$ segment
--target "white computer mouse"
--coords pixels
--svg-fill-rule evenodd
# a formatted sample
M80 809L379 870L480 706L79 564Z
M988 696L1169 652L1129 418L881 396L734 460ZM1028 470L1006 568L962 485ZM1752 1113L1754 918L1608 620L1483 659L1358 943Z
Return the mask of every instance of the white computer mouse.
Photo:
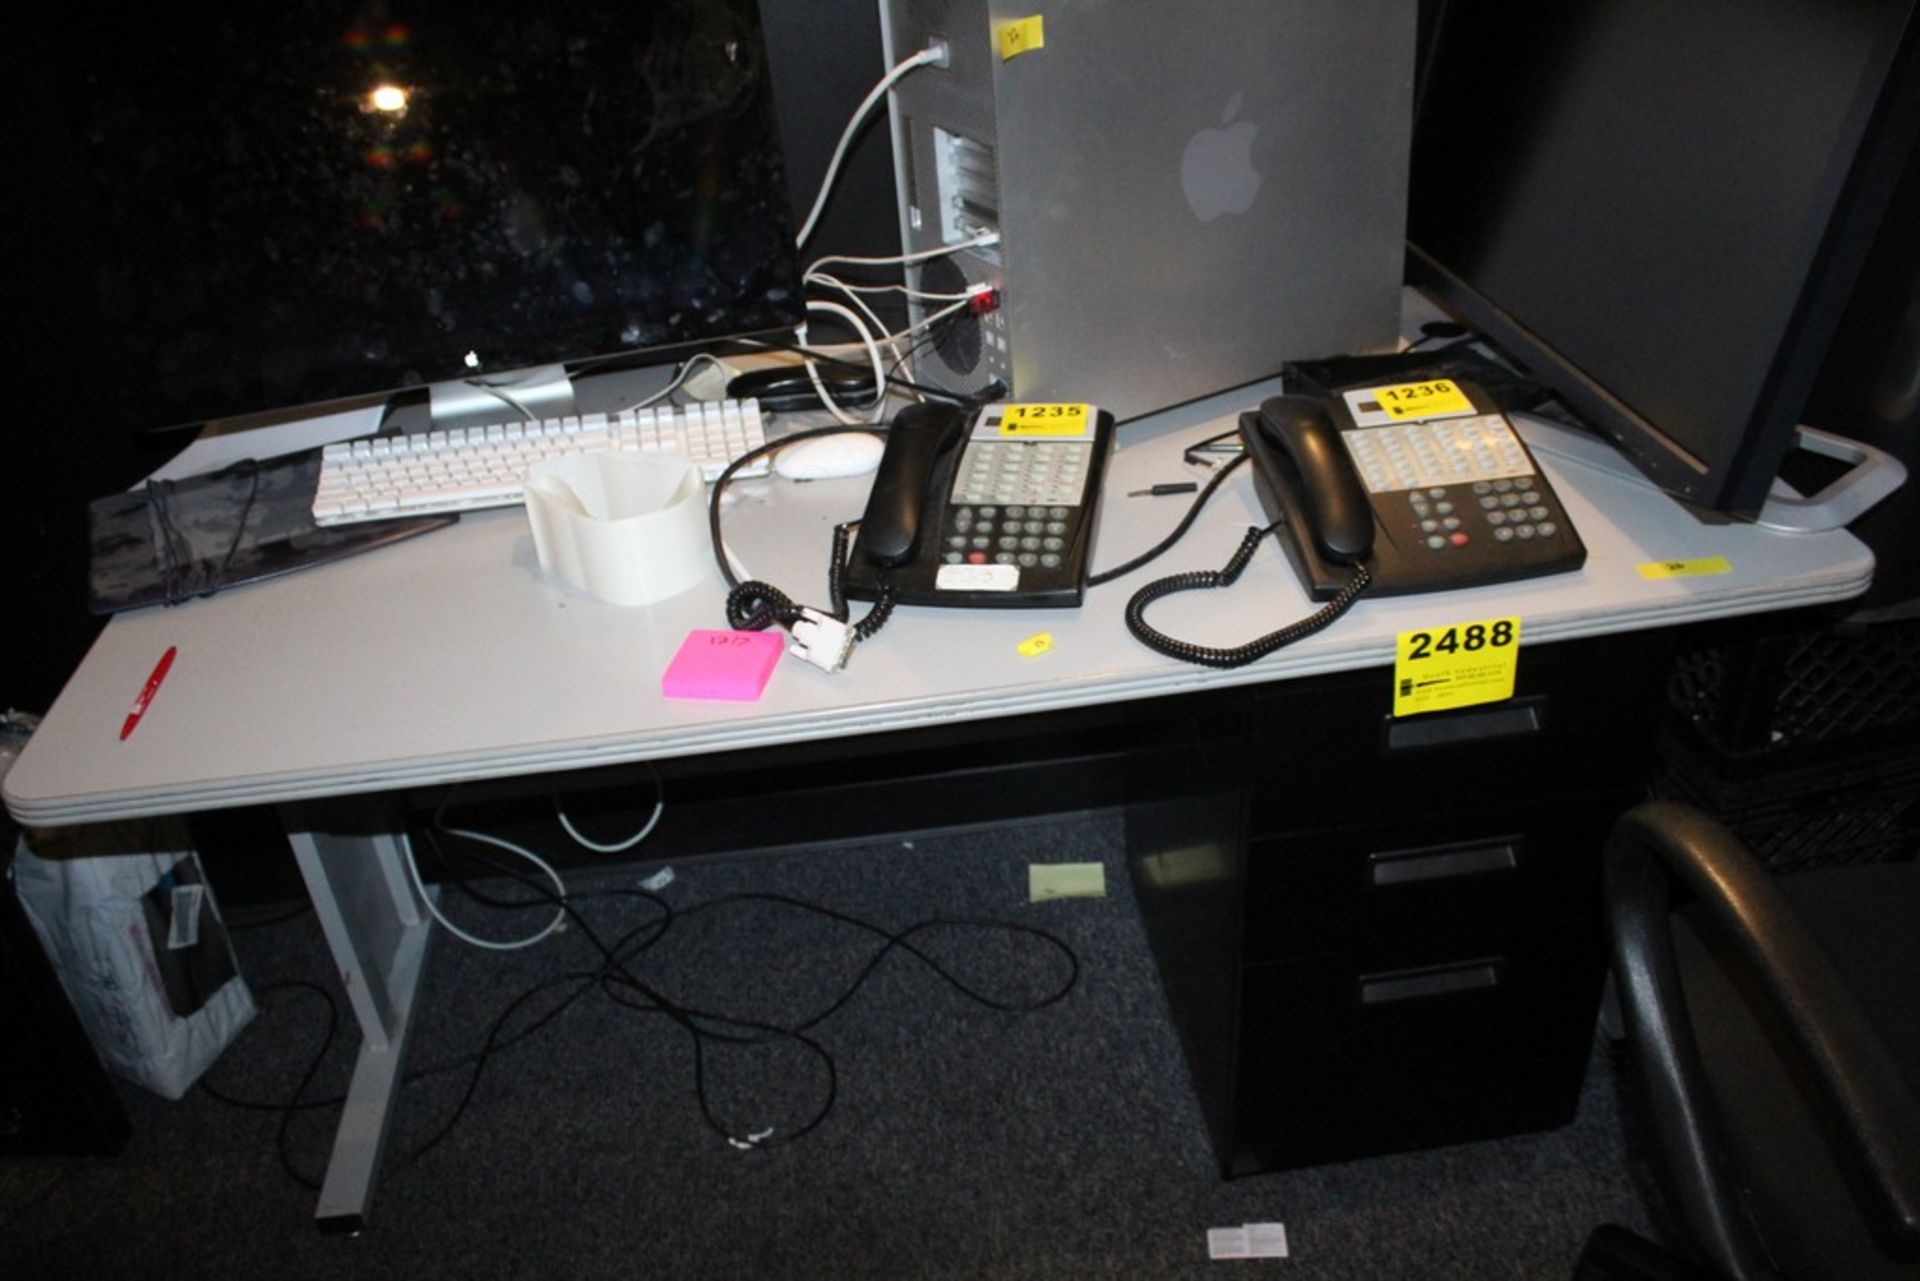
M877 436L865 432L851 431L804 440L780 450L774 459L773 470L780 476L795 480L811 480L858 476L875 470L884 451L883 441Z

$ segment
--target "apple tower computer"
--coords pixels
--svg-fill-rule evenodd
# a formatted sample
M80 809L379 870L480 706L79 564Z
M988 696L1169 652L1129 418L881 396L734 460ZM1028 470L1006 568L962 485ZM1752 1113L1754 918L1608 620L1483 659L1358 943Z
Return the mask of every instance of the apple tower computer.
M981 0L879 0L889 67L932 47L936 60L903 74L891 94L891 122L908 285L924 293L909 310L921 322L979 285L997 291L997 308L954 312L914 335L914 379L952 392L1099 403L1123 419L1271 376L1287 361L1390 349L1398 335L1415 54L1416 0L1200 0L1180 6L1037 0L1013 7Z

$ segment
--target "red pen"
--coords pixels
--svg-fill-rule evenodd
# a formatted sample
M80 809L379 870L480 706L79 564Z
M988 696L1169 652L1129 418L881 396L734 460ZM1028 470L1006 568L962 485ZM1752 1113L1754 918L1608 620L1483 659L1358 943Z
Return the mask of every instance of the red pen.
M170 646L159 659L126 717L120 732L120 741L125 741L135 729L151 703L173 662L178 648Z

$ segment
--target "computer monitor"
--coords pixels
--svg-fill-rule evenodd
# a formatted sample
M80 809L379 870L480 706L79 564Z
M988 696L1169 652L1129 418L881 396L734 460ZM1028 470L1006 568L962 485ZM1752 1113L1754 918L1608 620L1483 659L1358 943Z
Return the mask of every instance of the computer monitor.
M85 391L88 418L150 428L479 379L521 383L524 369L669 355L723 338L791 329L803 316L791 215L754 0L550 0L523 6L396 0L368 3L286 0L260 6L58 6L36 23L60 93L44 123L65 130L82 245L71 282L94 295L100 380ZM23 184L10 200L53 199L52 189ZM495 419L516 416L509 404L492 404Z
M1515 358L1659 485L1705 510L1757 513L1796 435L1797 422L1917 130L1916 7L1911 0L1773 0L1748 4L1597 0L1518 6L1459 1L1435 7L1417 103L1409 224L1409 278Z

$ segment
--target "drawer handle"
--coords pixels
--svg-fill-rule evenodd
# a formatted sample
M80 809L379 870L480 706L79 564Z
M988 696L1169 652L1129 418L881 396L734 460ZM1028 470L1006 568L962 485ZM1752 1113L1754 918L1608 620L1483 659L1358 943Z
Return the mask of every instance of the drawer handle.
M1387 752L1446 747L1543 732L1545 726L1545 697L1535 695L1491 707L1386 720L1384 745Z
M1497 987L1501 981L1502 958L1489 958L1438 968L1401 971L1362 977L1360 981L1360 1000L1363 1005L1377 1005Z
M1441 849L1381 852L1370 855L1370 872L1373 885L1384 886L1413 883L1515 869L1519 862L1518 839L1509 838L1496 843Z

